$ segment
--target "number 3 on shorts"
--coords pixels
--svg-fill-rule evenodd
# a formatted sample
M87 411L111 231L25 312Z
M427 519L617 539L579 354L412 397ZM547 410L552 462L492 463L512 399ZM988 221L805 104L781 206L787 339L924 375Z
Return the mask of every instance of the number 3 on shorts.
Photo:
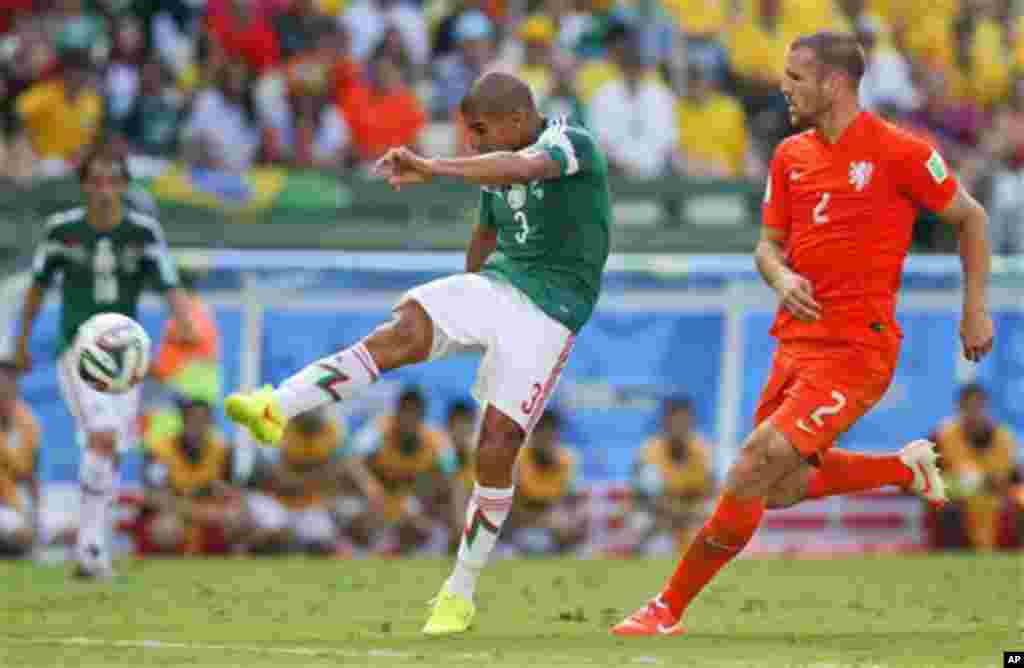
M840 391L832 390L831 396L835 403L831 404L822 405L813 410L810 416L810 421L818 428L824 426L824 417L836 415L847 405L847 399ZM797 423L798 428L808 433L814 434L814 428L811 428L804 419L800 419Z
M528 236L531 230L529 226L526 213L518 210L514 215L514 220L521 225L521 229L515 234L516 241L520 244L525 244Z

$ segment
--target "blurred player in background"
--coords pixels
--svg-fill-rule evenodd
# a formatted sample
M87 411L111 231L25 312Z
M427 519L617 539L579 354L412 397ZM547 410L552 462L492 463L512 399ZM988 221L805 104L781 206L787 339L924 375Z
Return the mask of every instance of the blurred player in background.
M314 554L325 555L334 552L338 539L338 530L333 511L336 498L347 480L347 471L345 459L346 432L321 409L308 412L290 421L279 447L264 447L261 451L260 491L249 493L247 501L254 530L249 542L255 552L270 553L296 548Z
M988 393L981 385L972 384L962 387L958 395L958 415L943 423L933 436L941 456L945 479L950 483L951 494L957 502L943 511L962 517L964 529L970 546L980 551L992 551L998 544L1000 519L1008 499L1017 460L1017 444L1008 426L995 421L988 410Z
M225 405L230 418L247 427L258 440L276 442L289 418L318 406L351 399L385 371L462 352L482 353L474 395L484 406L476 459L476 484L464 515L466 526L453 572L435 599L424 632L433 636L467 631L475 617L475 587L510 510L514 493L513 470L518 452L539 419L569 357L577 333L590 318L600 292L602 272L609 252L610 207L606 159L587 130L563 120L546 119L539 113L528 85L513 76L492 71L476 80L459 106L477 156L450 159L424 158L405 148L391 149L377 165L395 188L451 177L483 186L480 217L467 251L466 272L414 288L395 306L393 319L350 348L311 364L276 388L228 397Z
M775 151L764 198L762 236L756 252L757 265L765 281L779 294L780 307L771 333L779 340L770 376L755 414L755 427L730 470L718 505L683 557L662 593L613 629L617 635L665 635L682 633L682 613L715 574L744 548L757 529L766 508L786 507L805 499L862 491L891 485L910 490L937 504L946 500L933 443L921 439L890 455L865 455L832 448L835 440L878 402L888 388L896 366L902 335L894 314L900 278L918 208L927 208L955 227L960 239L964 292L961 337L964 357L976 363L991 350L994 331L986 300L990 258L986 211L960 186L937 151L927 143L859 108L858 87L865 69L864 52L853 36L821 32L795 40L788 50L782 87L794 126L811 128L788 138Z
M11 360L2 360L0 364L0 555L24 556L30 552L40 536L40 491L39 482L40 426L29 406L18 397L17 367Z
M648 440L639 451L634 469L632 482L638 522L646 527L634 549L642 553L653 546L655 537L668 534L680 551L689 544L693 534L704 517L704 502L713 489L710 445L693 430L692 401L687 397L673 397L664 401L662 408L662 432Z
M561 443L562 420L559 414L549 408L541 417L527 443L520 451L517 461L517 491L512 510L507 521L507 541L526 554L538 554L565 553L581 545L586 536L586 522L580 497L576 494L579 477L579 458L575 450Z
M147 450L143 466L144 500L145 514L141 522L140 551L170 554L226 554L239 539L243 530L243 517L240 491L233 485L233 452L218 432L213 422L211 405L204 401L181 399L179 403L182 430L157 442Z
M379 417L360 431L353 442L349 470L366 503L364 510L352 521L351 530L353 541L362 548L371 548L374 537L385 529L395 529L398 535L398 552L405 555L425 545L431 540L439 519L451 530L458 531L454 509L448 518L432 516L430 510L437 507L432 503L441 488L447 488L449 498L464 498L460 481L456 476L455 452L444 433L427 425L424 421L426 410L425 400L418 388L407 388L399 396L395 413Z
M78 173L87 205L54 215L47 222L33 262L33 281L25 295L16 346L16 361L22 373L31 370L30 337L46 292L57 276L61 275L61 314L58 347L58 378L62 396L76 422L78 436L84 446L80 463L81 504L75 575L88 577L112 575L111 554L109 544L114 497L117 486L117 451L132 447L136 442L141 388L137 387L122 395L100 393L82 380L77 371L74 341L79 327L95 314L112 311L136 319L140 296L145 286L164 292L172 313L181 325L181 339L194 342L187 300L178 288L178 277L158 221L124 207L121 199L129 180L127 165L101 144L94 147L80 164Z

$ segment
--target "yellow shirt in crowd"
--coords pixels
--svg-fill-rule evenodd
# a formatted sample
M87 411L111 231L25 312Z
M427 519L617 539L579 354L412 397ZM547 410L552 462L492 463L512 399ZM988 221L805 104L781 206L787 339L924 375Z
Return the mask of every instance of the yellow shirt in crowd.
M743 174L748 145L746 118L742 106L734 98L713 92L709 98L699 103L686 97L681 98L677 104L677 114L678 142L680 150L688 157L727 166L732 177L739 177Z
M52 80L35 84L16 99L16 110L24 124L31 147L37 156L43 159L52 158L69 159L77 152L92 142L102 122L103 104L98 94L92 90L83 90L74 101L66 98L63 80Z
M35 474L37 457L40 440L40 426L27 404L18 399L11 422L6 428L0 426L0 504L22 510L22 502L17 490L18 483L29 479Z

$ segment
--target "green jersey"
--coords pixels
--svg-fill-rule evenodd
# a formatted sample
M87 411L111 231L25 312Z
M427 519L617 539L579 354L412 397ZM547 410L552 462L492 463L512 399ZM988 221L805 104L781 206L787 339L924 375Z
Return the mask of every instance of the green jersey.
M526 294L543 312L577 333L590 317L600 292L602 272L609 253L610 208L606 160L591 136L585 129L562 120L548 120L536 143L523 152L545 152L560 165L559 178L497 188L483 188L480 224L497 228L496 249L483 266L482 272L506 280Z
M37 285L47 288L58 274L62 275L61 290L61 313L58 353L62 353L73 341L79 327L94 314L113 311L136 319L140 293L148 286L162 292L177 286L178 277L160 226L156 220L134 211L127 211L121 223L108 232L99 232L87 222L85 208L77 208L55 215L46 222L45 236L35 253L32 278Z

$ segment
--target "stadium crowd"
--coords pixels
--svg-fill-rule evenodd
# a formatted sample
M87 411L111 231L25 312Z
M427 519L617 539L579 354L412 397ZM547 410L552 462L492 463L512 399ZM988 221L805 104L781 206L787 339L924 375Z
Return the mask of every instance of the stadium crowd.
M0 9L0 175L16 182L65 174L99 131L112 134L143 173L159 161L184 159L211 181L261 163L338 170L363 169L391 145L417 145L431 152L457 152L465 145L456 106L473 78L492 68L516 72L530 84L545 114L569 114L588 124L604 144L615 172L640 180L680 174L696 178L764 180L766 157L790 129L784 100L778 90L786 44L798 34L828 27L857 32L870 58L861 93L866 106L929 137L957 168L964 183L989 204L996 252L1020 252L1024 238L1024 9L1013 0L670 0L624 3L601 0L429 0L5 0Z

